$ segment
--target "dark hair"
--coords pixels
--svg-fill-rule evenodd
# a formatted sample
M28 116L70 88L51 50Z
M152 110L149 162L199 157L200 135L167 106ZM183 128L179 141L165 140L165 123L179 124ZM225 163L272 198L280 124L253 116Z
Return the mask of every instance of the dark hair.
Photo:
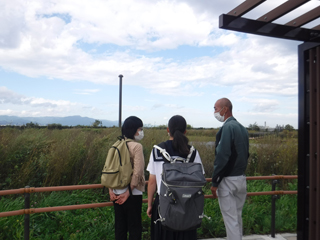
M168 123L168 127L170 132L170 134L173 138L173 145L174 149L178 151L181 155L181 157L185 157L189 154L188 139L185 135L186 128L187 124L185 119L181 116L180 115L176 115L172 117L171 117Z
M122 131L122 136L127 138L134 139L134 135L136 134L138 128L143 127L143 123L141 119L135 116L129 116L124 122L122 126L121 133Z

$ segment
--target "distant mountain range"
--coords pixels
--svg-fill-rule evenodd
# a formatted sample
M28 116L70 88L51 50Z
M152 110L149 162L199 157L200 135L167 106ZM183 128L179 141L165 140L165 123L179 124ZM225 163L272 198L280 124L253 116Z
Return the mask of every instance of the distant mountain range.
M79 125L90 126L97 120L101 121L103 126L109 127L114 126L118 126L118 121L114 121L97 119L85 117L78 116L56 117L20 117L14 116L0 115L0 125L15 125L19 126L24 125L31 122L36 123L42 126L46 126L46 125L55 123L56 124L60 124L64 126L75 126Z

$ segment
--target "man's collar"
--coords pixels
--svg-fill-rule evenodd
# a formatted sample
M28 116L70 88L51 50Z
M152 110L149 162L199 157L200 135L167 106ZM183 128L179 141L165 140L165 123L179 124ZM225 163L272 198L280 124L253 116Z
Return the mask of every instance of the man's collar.
M231 118L233 118L233 116L228 117L225 121L224 121L222 126Z

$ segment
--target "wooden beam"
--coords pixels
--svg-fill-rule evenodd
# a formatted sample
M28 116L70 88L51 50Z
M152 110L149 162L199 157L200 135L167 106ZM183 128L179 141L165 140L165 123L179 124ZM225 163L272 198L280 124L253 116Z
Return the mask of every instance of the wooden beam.
M315 26L317 27L312 28L312 30L320 30L320 25Z
M262 3L267 0L246 0L228 13L226 14L229 15L240 17L248 12Z
M288 0L279 6L270 11L259 18L257 19L258 21L271 22L281 17L286 14L302 5L311 0Z
M284 25L289 26L299 27L312 21L320 17L320 6L317 7L310 11L289 22L286 24Z
M225 14L221 14L219 18L219 28L258 35L278 38L301 41L306 42L316 42L320 43L320 30L316 30L283 25L272 23L268 23L240 17L233 16Z

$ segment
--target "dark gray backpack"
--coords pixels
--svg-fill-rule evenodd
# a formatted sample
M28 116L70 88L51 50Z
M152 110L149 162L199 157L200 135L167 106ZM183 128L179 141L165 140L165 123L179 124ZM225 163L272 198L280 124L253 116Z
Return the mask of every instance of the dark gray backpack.
M183 231L192 230L200 227L203 217L207 217L203 214L204 202L204 196L202 188L206 183L201 164L197 163L189 162L190 158L195 150L193 146L191 148L187 159L181 158L180 157L173 159L166 151L160 147L155 145L154 148L158 149L163 156L168 160L163 163L163 169L159 200L159 208L158 210L160 218L154 222L160 221L163 227L170 230L177 231Z

